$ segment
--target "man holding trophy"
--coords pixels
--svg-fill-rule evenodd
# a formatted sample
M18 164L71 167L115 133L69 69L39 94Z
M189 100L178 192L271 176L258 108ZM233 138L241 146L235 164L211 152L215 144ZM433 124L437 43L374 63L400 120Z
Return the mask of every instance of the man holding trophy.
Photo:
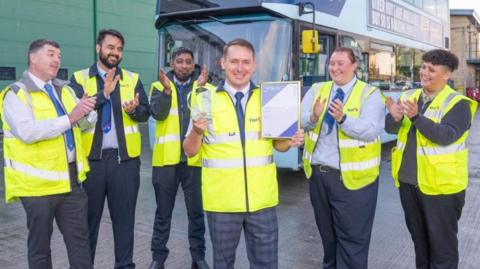
M202 187L203 207L206 212L213 248L214 268L233 268L235 261L235 254L242 230L244 228L247 251L251 268L278 268L278 226L276 212L278 201L278 189L275 165L273 159L273 148L279 151L286 151L292 146L298 147L303 144L304 137L303 130L297 130L290 139L277 140L261 137L261 106L260 89L250 81L256 66L254 48L248 41L241 39L234 39L225 46L221 63L227 78L219 84L215 91L199 91L196 104L192 111L192 120L184 144L184 149L187 156L192 156L202 149Z

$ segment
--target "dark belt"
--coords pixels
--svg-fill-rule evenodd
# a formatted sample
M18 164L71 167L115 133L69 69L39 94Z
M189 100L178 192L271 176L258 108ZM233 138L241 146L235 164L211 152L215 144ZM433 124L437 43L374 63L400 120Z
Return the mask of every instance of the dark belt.
M340 171L340 170L329 166L323 165L314 165L312 166L320 172L325 173L339 173Z
M109 148L107 149L102 149L102 159L106 157L108 157L113 156L117 158L119 155L118 148Z

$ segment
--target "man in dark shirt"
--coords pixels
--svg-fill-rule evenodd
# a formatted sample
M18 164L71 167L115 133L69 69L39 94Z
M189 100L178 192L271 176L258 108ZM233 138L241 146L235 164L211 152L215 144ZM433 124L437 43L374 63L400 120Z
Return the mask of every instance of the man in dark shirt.
M427 269L434 268L457 268L459 262L457 233L458 225L465 199L465 192L468 182L468 151L466 141L477 104L449 87L446 83L454 70L458 67L458 58L453 54L444 50L433 50L424 54L420 74L422 88L405 92L397 103L387 97L387 108L389 112L386 117L385 130L390 133L398 134L397 145L392 151L392 175L399 190L407 226L415 246L417 268Z
M152 181L155 192L157 207L156 211L151 245L152 255L152 262L149 269L164 268L164 263L167 258L169 251L166 245L169 237L172 213L177 192L180 182L184 193L189 222L188 229L189 242L192 259L192 268L208 269L209 265L205 261L205 241L204 237L205 229L201 195L201 167L199 154L193 158L187 158L182 148L182 144L190 121L190 109L197 92L197 87L205 85L208 73L205 67L201 72L194 63L194 56L191 50L184 48L178 48L172 55L171 66L172 70L166 74L161 70L159 76L159 81L152 84L150 92L151 100L151 114L156 121L155 140L152 158Z

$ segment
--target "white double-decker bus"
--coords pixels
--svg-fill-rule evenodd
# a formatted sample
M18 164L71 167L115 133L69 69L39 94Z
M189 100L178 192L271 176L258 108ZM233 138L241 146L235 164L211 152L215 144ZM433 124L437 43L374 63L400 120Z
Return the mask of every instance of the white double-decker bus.
M248 40L254 45L257 55L257 70L253 79L256 84L268 81L298 80L302 82L304 93L313 83L329 80L327 64L329 57L336 46L351 47L355 53L358 62L357 77L378 87L387 95L398 95L405 89L419 87L418 71L423 53L434 48L449 49L450 37L448 0L312 0L308 1L286 0L158 0L155 24L159 34L159 68L169 69L169 62L172 51L181 46L189 48L194 52L196 63L208 66L210 78L213 84L223 78L220 62L223 46L232 39L241 38ZM286 153L274 155L278 167L299 169L301 164L301 149L292 149ZM318 52L310 53L302 46L302 31L313 29L313 20L317 32ZM396 138L383 133L382 142L390 141Z

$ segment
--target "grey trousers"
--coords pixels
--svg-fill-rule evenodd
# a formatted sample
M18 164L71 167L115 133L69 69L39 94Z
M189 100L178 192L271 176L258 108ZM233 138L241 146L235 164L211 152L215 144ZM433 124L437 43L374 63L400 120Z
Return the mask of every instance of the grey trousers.
M70 170L71 178L74 178L71 183L72 189L70 193L35 197L22 197L21 201L26 213L28 233L28 261L30 269L51 269L52 265L50 245L51 237L53 229L53 221L55 220L59 229L63 236L66 245L68 257L71 269L93 269L90 252L88 236L87 211L87 197L83 189L76 181L76 169L70 165Z
M274 269L278 268L278 223L276 213L276 208L273 207L250 213L227 213L207 212L207 216L210 234L212 242L214 263L213 264L214 269L234 269L236 248L239 242L242 229L244 230L247 253L251 269Z

